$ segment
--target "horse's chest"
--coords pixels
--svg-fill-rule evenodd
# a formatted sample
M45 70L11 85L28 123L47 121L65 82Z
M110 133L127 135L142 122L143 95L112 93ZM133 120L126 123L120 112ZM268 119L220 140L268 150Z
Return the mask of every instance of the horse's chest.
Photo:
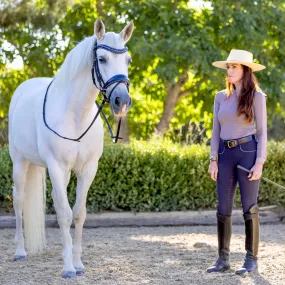
M95 146L94 145L92 149L90 146L86 146L78 149L76 160L77 163L84 163L88 161L93 158L93 157L96 152Z
M86 167L88 167L89 163L97 162L102 154L103 148L103 128L101 120L97 119L92 127L80 141L80 142L65 140L56 136L46 129L44 129L44 134L46 135L46 139L39 145L43 146L42 153L46 153L46 157L54 157L59 163L63 167L70 170L80 171ZM76 137L79 132L71 129L65 132L69 134L69 137Z
M100 152L97 144L96 147L94 145L93 148L87 146L85 147L80 148L77 153L77 155L72 168L75 172L80 173L89 165L94 165L92 164L97 163L101 155L103 150L103 145Z

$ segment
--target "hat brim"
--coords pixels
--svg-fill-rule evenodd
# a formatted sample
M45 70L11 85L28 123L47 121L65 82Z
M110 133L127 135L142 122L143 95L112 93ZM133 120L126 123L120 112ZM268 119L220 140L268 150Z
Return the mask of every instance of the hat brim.
M266 68L265 66L260 64L247 62L231 61L217 61L212 63L213 66L224 69L227 69L227 64L232 64L236 63L237 64L241 64L247 66L251 68L253 72L260 71Z

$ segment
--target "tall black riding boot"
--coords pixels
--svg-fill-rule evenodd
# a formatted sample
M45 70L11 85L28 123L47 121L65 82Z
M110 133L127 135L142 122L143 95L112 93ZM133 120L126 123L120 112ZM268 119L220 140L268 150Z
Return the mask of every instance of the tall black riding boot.
M246 255L244 263L242 267L236 271L236 274L243 274L247 272L250 272L256 269L257 269L257 257L259 245L260 230L259 217L259 213L258 206L254 205L250 208L249 212L244 214L245 226L245 230L246 238L245 243Z
M216 262L215 265L207 269L208 274L209 273L214 272L223 272L229 269L230 269L229 254L230 250L229 250L232 231L232 221L231 216L223 216L217 213L217 223L218 245L218 251L219 257Z

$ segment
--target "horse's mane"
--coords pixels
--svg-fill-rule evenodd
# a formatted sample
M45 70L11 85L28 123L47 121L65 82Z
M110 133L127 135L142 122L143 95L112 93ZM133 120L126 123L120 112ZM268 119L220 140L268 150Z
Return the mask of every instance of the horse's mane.
M61 82L65 82L73 80L76 76L80 72L87 67L91 70L93 58L93 54L92 53L96 38L95 36L91 36L84 39L71 50L66 56L64 61L56 75L56 79Z

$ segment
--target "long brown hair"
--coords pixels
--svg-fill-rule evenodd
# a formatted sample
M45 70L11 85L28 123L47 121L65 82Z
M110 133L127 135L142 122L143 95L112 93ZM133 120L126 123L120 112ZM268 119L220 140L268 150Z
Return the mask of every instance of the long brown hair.
M239 116L243 114L245 115L246 121L247 122L249 123L253 121L254 114L253 113L253 103L254 95L255 91L261 91L257 79L253 73L251 68L248 67L244 65L241 65L243 69L242 87L238 100L238 108L237 115ZM233 84L228 81L228 77L226 77L226 85L227 97L231 96L232 92L234 88L234 84Z

